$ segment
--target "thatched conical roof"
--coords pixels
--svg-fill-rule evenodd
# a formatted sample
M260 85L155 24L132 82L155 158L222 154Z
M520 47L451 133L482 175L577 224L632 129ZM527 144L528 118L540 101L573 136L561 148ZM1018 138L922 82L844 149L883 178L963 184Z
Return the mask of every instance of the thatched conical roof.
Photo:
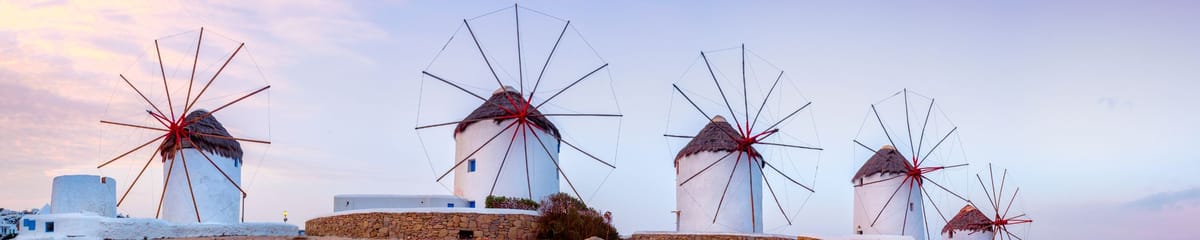
M992 231L992 222L987 216L972 205L968 204L961 209L944 227L941 232L944 234L953 234L953 231L958 230L973 232Z
M884 145L869 159L864 163L856 173L851 180L852 182L858 179L875 174L892 173L906 173L912 166L900 152L890 145Z
M496 90L487 102L483 103L471 113L461 122L457 124L455 134L463 132L471 125L484 120L477 120L492 118L492 123L499 124L502 120L512 119L515 117L502 117L512 115L507 111L515 111L523 106L526 102L521 93L509 86L504 86L503 88ZM535 125L546 130L557 137L561 137L559 131L551 121L543 116L538 110L530 108L527 119ZM515 107L513 103L517 103Z
M190 135L191 142L183 141L180 148L192 148L232 159L240 163L242 160L243 152L239 142L235 140L215 138L196 135ZM216 118L205 110L202 109L193 111L186 116L186 121L193 121L197 118L207 115L206 117L184 127L188 132L203 133L203 134L232 137L229 133ZM159 151L164 160L174 157L176 145L175 139L168 136ZM195 145L191 144L193 141Z
M741 137L741 134L725 120L722 116L718 115L713 118L688 144L679 151L675 159L676 167L681 158L698 153L703 152L733 151L737 150L738 144L737 140L732 137ZM749 150L753 155L753 157L760 157L755 150L751 146Z

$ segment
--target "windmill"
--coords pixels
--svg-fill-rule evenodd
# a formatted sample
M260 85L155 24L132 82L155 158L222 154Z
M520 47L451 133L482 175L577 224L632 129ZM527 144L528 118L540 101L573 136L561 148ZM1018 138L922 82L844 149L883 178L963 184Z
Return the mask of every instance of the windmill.
M158 198L154 217L177 223L236 223L243 220L246 193L241 184L243 149L241 143L270 144L269 140L259 140L231 135L231 129L253 132L245 128L227 128L215 118L219 114L240 123L250 121L270 121L259 116L241 117L242 113L267 113L261 109L270 107L260 96L270 88L254 61L234 58L240 53L245 54L244 43L237 43L235 48L230 46L233 41L222 35L208 32L202 29L155 39L152 55L144 55L128 70L119 75L121 88L127 88L131 93L110 103L110 114L99 122L141 138L136 146L102 162L96 169L114 168L119 160L135 157L137 152L146 149L151 151L149 158L117 202L117 207L123 204L156 157L160 157L164 167L163 186ZM124 139L116 139L114 145L129 146ZM239 103L248 107L235 107ZM248 125L257 128L262 125ZM161 89L161 95L155 94Z
M968 205L943 228L942 235L947 239L1015 239L1022 240L1033 220L1019 206L1014 209L1014 204L1021 188L1017 187L1006 197L1005 186L1009 176L1007 169L1003 170L998 183L991 164L989 164L986 172L989 177L989 181L982 181L982 172L975 174L982 191L989 203L981 207L990 207L990 217L972 205ZM1021 228L1016 231L1010 228Z
M800 94L799 88L783 71L743 45L738 47L702 52L680 80L673 84L673 97L666 135L668 141L686 141L675 157L678 232L719 232L760 233L764 231L764 211L762 185L766 185L775 206L770 212L785 221L780 227L790 226L799 209L814 191L812 182L800 176L815 176L821 150L812 118L809 101ZM733 71L725 71L721 66L732 67ZM772 186L772 180L784 184ZM725 72L736 72L732 77ZM704 68L695 68L702 63Z
M852 178L855 193L854 218L854 229L857 234L907 235L919 239L929 239L928 203L942 220L942 224L949 222L939 205L948 206L948 200L970 202L955 190L961 188L959 179L950 173L968 165L957 134L957 128L940 109L932 98L904 89L872 105L854 142L856 151L855 159L866 159Z
M453 194L469 201L470 208L490 196L498 196L538 200L560 191L559 176L566 182L571 195L586 201L594 196L613 169L621 115L612 90L608 64L588 43L570 21L516 4L462 21L459 27L422 73L416 129L438 182L454 174ZM431 146L454 146L452 153ZM454 138L449 138L445 129L452 126ZM575 133L587 134L588 138L572 138ZM609 171L593 171L598 167Z

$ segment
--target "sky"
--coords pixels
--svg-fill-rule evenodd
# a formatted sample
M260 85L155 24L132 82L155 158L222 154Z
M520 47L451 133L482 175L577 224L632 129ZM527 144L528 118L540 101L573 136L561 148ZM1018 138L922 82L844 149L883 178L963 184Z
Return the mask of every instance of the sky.
M870 105L904 88L937 98L938 106L959 128L962 147L972 165L963 173L979 173L988 162L1010 170L1025 210L1036 220L1028 235L1035 238L1148 239L1194 239L1200 236L1194 216L1200 215L1200 155L1186 149L1200 144L1200 115L1193 111L1200 85L1199 3L1184 1L1034 1L898 2L888 1L794 2L646 1L528 1L520 5L569 20L609 66L607 76L622 117L613 169L588 205L612 213L620 232L673 230L675 196L671 146L663 139L672 86L703 51L744 45L787 72L813 106L811 112L823 149L815 179L817 189L794 223L775 232L835 237L851 233L852 187L847 179L857 170L851 144ZM332 195L350 193L451 194L436 178L425 152L436 147L423 146L415 127L430 109L418 110L423 71L464 20L513 4L499 1L433 2L314 2L300 1L190 2L0 1L0 174L0 208L37 208L49 202L51 178L64 174L103 174L117 178L122 189L133 175L123 170L137 163L123 163L111 172L93 167L111 157L113 128L97 121L122 114L113 108L133 93L117 84L156 39L201 28L245 44L263 78L272 85L268 99L270 147L249 148L244 184L248 191L246 221L278 221L285 209L294 224L332 212ZM153 215L152 199L144 198L119 210L137 216ZM151 196L155 191L152 183L135 190L135 196ZM450 107L471 109L477 102L461 101ZM578 130L574 137L585 138L591 130Z

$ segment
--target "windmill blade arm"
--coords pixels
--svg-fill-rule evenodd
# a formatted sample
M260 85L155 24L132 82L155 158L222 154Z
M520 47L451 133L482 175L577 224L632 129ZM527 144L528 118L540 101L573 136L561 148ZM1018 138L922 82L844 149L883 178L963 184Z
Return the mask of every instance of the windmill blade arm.
M883 182L897 178L906 176L904 175L895 175L895 176L888 178L873 181L854 185L854 187L859 187L866 186L878 183Z
M238 98L234 100L208 112L190 120L187 124L195 123L214 114L219 111L225 109L225 108L241 101L252 96L262 92L270 88L272 86L268 85L255 91Z
M160 108L158 107L151 101L137 88L122 74L121 73L120 77L131 88L147 103L156 111L161 115L164 115Z
M723 201L727 193L729 187L735 174L740 162L741 158L741 154L738 154L732 170L722 193L722 195L717 205L716 211L714 215L713 223L715 223L719 214L722 204L723 206Z
M488 140L482 144L464 158L460 160L452 167L438 177L435 181L439 181L455 170L458 167L472 157L499 136L516 124L519 121L514 121L498 132Z
M170 131L168 129L153 127L124 123L110 121L102 120L101 119L100 123L121 126L144 129L161 131L166 132Z
M963 201L970 203L971 201L960 195L952 191L940 184L930 178L925 176L921 176L923 180L927 181L934 184L936 186L940 188L946 192L951 194Z
M583 80L587 79L595 73L607 67L610 64L605 63L573 82L564 88L559 90L559 91L552 95L541 103L534 107L536 109L540 109L544 104L548 103L556 97L567 90L571 88ZM532 99L528 100L532 102Z
M679 138L683 138L690 139L695 137L695 136L677 135L667 134L662 135L665 137Z
M777 127L780 124L789 119L799 112L806 108L812 104L812 102L807 102L807 103L790 113L790 114L779 120L766 129L773 129Z
M776 194L773 190L773 188L769 181L769 179L763 176L763 180L772 196L777 206L780 211L782 216L784 217L787 222L789 226L792 225L792 221L790 219L787 215L780 202ZM763 161L757 161L760 169L764 167Z
M164 134L156 138L152 139L141 145L118 156L98 166L97 167L97 168L101 168L107 165L128 155L138 150L143 148L149 144L164 138L168 135ZM160 141L160 148L162 144Z
M779 143L763 142L757 142L760 144L776 146L786 147L804 149L813 150L817 150L819 151L824 149L822 148L812 147L796 145L784 144Z
M190 111L199 100L213 82L221 73L225 68L243 47L244 47L245 43L241 43L212 77L205 85L192 101L191 103L188 103L184 110L185 116L189 110Z
M862 147L874 153L877 152L876 150L871 148L860 142L856 140L853 140L853 142Z
M222 176L240 192L241 192L243 198L247 196L247 194L237 182L236 182L226 173L217 165L215 163L207 154L204 150L198 150L195 152L199 152L218 172L222 174ZM193 141L189 138L185 137L184 139L194 146L199 146ZM182 157L182 154L179 155Z
M225 136L209 134L196 132L188 132L188 134L201 136L205 137L222 139L256 143L265 144L271 144L270 141L251 139L244 138L240 138Z
M564 179L575 194L579 199L584 199L578 192L569 178L561 168L557 160L554 156L548 149L538 134L535 132L531 135L533 135L540 145L544 151L554 164L559 174L563 176ZM563 143L567 143L564 140Z
M691 176L689 177L679 184L679 186L682 186L690 181L699 175L703 173L718 163L724 160L730 155L738 151L731 151L719 158L715 161Z
M531 91L529 95L531 99L535 94L536 94L537 90L540 85L540 82L554 54L566 31L570 25L570 21L567 21L564 25L556 41L547 57L547 58L535 82L535 86Z
M750 129L754 129L757 124L759 118L768 100L769 99L778 83L781 79L785 71L780 71L779 74L766 95L763 100L762 103L756 113L752 122Z
M928 158L947 138L957 130L957 127L955 127L945 135L942 139L938 141L938 143L933 146L924 156L924 158Z
M871 104L871 109L873 113L876 117L885 135L888 139L889 143L893 146L897 146L896 145L890 136L890 134L887 130L874 104Z
M795 184L800 186L811 192L815 193L814 189L799 182L789 176L785 174L780 170L778 169L773 165L768 162L764 161L763 161L766 165L779 174Z
M897 194L900 189L904 187L904 186L906 182L907 184L910 179L909 177L905 177L901 183L897 187L885 203L880 209L879 213L875 217L870 226L874 227L874 226L877 222L881 216L883 212L894 198Z

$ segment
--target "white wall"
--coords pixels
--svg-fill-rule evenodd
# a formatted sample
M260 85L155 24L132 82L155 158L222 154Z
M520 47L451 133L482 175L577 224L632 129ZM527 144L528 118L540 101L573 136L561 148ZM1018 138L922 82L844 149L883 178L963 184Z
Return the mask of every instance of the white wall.
M237 236L294 236L298 234L298 227L293 225L281 223L246 223L224 224L207 223L201 224L194 223L176 224L157 219L141 218L115 218L103 217L92 214L70 213L66 214L26 215L26 219L34 222L35 227L32 231L25 227L19 228L19 239L144 239L200 237ZM47 222L54 222L54 232L46 232L45 226Z
M729 152L721 152L701 152L686 157L679 160L676 182L676 206L679 211L679 232L715 232L738 233L759 233L763 232L762 197L762 172L753 161L747 164L747 155L742 152L740 162L736 161L739 154L731 154L723 161L713 166L684 185L678 185ZM728 181L729 187L719 213L715 211ZM734 172L732 182L729 181L731 172ZM717 219L714 223L714 213Z
M468 201L459 197L448 195L396 195L374 194L345 194L334 196L334 212L367 209L415 208L426 208L447 207L447 204L453 203L455 208L464 208L469 207ZM484 202L477 202L476 208L483 208Z
M470 201L476 201L479 207L483 205L495 181L495 190L492 195L523 198L530 198L530 186L532 190L532 200L539 201L549 195L560 191L558 173L555 164L542 147L542 142L553 155L553 159L558 160L559 142L551 135L535 128L533 132L541 138L541 143L531 134L517 136L498 179L496 177L514 134L520 134L525 131L516 131L517 127L514 125L471 157L476 160L476 172L468 172L469 163L465 162L454 170L454 194ZM464 131L455 135L456 145L455 163L462 160L506 126L516 120L508 119L497 124L492 120L485 120L472 124ZM528 156L528 180L526 173L526 156ZM528 148L528 155L523 151Z
M905 177L898 177L893 179L864 186L854 187L854 208L853 227L852 231L856 232L860 230L865 234L898 235L911 236L915 239L925 239L925 233L922 203L922 196L918 187L910 188L908 182L904 182ZM853 181L855 185L886 179L900 174L873 174ZM888 200L894 192L896 195L889 204ZM872 227L872 221L875 221L877 214L879 218ZM878 215L882 211L882 215ZM929 231L937 231L933 229Z
M196 207L198 205L200 220L205 223L240 223L241 202L242 198L241 192L232 184L206 159L196 149L186 148L177 153L174 158L167 161L164 166L164 180L168 168L172 168L162 207L161 219L174 223L197 223L196 212L193 207L192 194L194 192ZM241 176L240 165L236 165L235 160L221 156L211 152L206 152L216 165L226 173L235 182L240 184ZM192 188L189 193L187 176L190 176ZM187 164L187 173L185 176L184 158ZM169 166L174 160L174 167Z
M116 183L113 178L106 177L102 180L100 176L90 175L66 175L54 177L52 185L51 208L49 213L93 213L101 216L112 217L116 217L116 199L115 195Z
M974 231L954 230L952 238L950 234L942 233L943 239L950 240L991 240L993 232L991 231Z

